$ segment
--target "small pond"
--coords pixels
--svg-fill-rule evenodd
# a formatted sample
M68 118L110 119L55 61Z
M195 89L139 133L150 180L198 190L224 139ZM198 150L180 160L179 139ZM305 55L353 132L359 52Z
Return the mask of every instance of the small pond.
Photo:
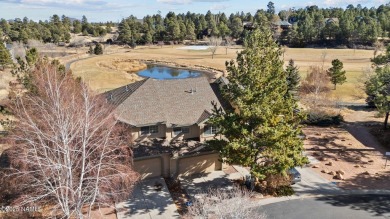
M138 75L142 77L148 77L157 79L162 80L177 79L190 78L199 77L205 74L203 72L186 69L175 68L163 66L152 65L148 65L148 68L144 70L138 72Z

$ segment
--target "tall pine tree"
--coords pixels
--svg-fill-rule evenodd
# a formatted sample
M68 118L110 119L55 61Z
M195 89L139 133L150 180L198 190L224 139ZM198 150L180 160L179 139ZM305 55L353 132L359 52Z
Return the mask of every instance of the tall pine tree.
M287 75L283 68L283 62L280 57L281 51L277 44L273 39L271 31L265 28L261 30L255 30L246 37L243 51L238 54L236 59L226 63L227 67L229 84L222 89L223 96L230 102L234 109L224 111L215 106L214 116L209 122L219 128L219 133L225 136L227 140L212 140L208 142L210 146L221 152L221 156L225 158L228 164L237 164L250 167L251 176L264 179L270 176L287 176L287 172L290 168L303 165L308 160L302 155L303 147L303 141L297 137L302 132L299 124L303 117L302 113L296 113L297 104L292 95L287 95Z
M4 68L12 64L13 63L12 60L11 56L8 50L5 46L1 39L0 40L0 64L1 70L4 70Z
M335 59L333 60L332 61L332 67L328 69L328 75L329 73L331 83L334 84L334 88L336 91L336 85L339 84L344 84L342 83L346 82L346 75L345 77L346 71L342 70L343 68L343 64L339 59Z
M299 69L297 67L292 59L290 59L289 62L288 66L286 67L287 79L287 91L291 93L292 92L297 91L300 81Z
M371 77L366 83L366 92L368 96L367 102L373 102L377 108L379 112L384 113L385 115L384 125L384 129L387 129L390 112L390 66L386 65L385 67L379 68L376 69L376 74Z

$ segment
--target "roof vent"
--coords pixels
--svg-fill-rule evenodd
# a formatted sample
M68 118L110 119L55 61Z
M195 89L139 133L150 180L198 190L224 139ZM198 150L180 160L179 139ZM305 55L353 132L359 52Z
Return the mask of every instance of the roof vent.
M113 100L113 96L114 95L110 94L110 100Z
M191 86L190 93L193 94L197 92L197 88L195 88L197 87L193 88Z

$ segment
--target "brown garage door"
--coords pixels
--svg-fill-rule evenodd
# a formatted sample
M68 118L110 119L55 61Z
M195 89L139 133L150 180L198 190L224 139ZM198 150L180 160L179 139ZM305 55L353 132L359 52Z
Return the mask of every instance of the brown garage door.
M217 153L213 153L211 154L199 155L195 156L183 157L178 160L178 174L182 176L188 176L193 174L202 173L208 173L217 170L221 170L222 168L222 163L218 160L219 158L219 154Z
M142 178L142 179L160 176L162 175L162 166L161 159L160 157L157 157L153 158L149 158L135 159L134 162L134 168L137 172L141 174Z

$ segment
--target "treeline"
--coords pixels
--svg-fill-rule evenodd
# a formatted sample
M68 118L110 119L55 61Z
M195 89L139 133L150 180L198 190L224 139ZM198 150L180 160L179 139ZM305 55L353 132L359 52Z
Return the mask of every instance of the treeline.
M238 40L243 38L246 32L254 28L263 27L270 27L274 33L274 37L281 44L297 47L301 47L312 44L333 46L340 45L346 45L352 47L355 45L371 45L377 41L378 37L389 37L390 25L390 5L382 5L377 8L371 8L349 5L345 10L341 8L329 8L323 9L316 6L312 6L295 10L282 10L276 15L275 13L274 4L270 2L267 10L259 10L253 15L250 13L242 13L231 14L228 18L224 13L212 14L209 10L205 15L188 12L185 14L177 14L170 12L164 17L158 14L144 17L142 23L132 16L122 20L119 25L119 41L126 43L132 42L139 43L150 43L158 41L177 41L201 39L206 36L215 36L224 38L228 36Z
M195 40L213 36L225 38L230 37L240 42L247 32L255 28L271 28L275 38L281 44L296 47L303 47L308 45L331 46L345 45L351 47L358 45L372 45L381 37L383 39L389 37L390 31L390 4L370 8L350 5L346 9L338 8L320 8L316 6L310 6L306 8L283 10L276 14L274 3L269 2L266 10L259 10L254 14L244 12L227 15L223 13L214 14L209 11L205 14L199 14L190 12L179 14L170 11L165 17L160 14L149 15L140 20L131 15L117 24L111 22L91 24L84 15L82 21L76 20L71 21L68 17L53 15L49 21L36 23L26 18L22 20L16 19L10 23L3 19L0 23L1 34L10 41L25 41L29 39L36 39L45 42L69 42L71 33L98 36L104 36L107 32L111 32L113 26L118 25L118 35L113 40L122 43L131 45L138 44L149 44L163 41L180 42L184 40Z
M26 17L22 19L17 18L11 21L3 19L0 20L0 39L4 39L8 43L16 41L27 43L28 40L32 39L41 41L45 43L57 43L62 42L69 43L72 33L79 34L96 36L103 36L112 31L113 22L101 23L89 23L85 16L82 17L81 21L76 19L72 19L64 15L60 18L58 15L54 15L47 21L34 22Z

